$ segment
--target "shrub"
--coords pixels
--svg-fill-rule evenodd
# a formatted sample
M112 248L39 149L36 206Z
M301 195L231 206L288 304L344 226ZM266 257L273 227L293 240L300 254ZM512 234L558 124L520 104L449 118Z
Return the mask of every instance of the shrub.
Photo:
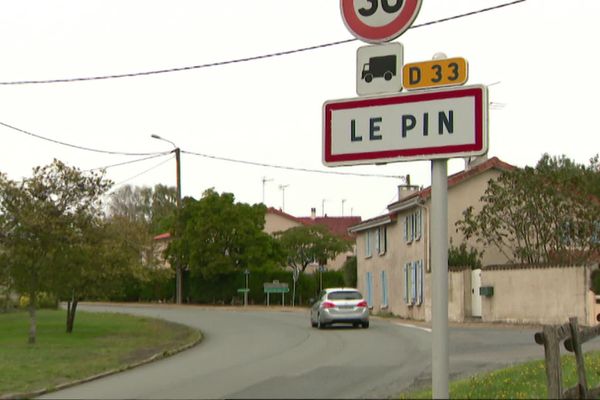
M51 294L45 292L41 292L37 294L37 309L58 309L58 298ZM22 295L19 300L19 308L27 308L30 304L30 297L26 295Z

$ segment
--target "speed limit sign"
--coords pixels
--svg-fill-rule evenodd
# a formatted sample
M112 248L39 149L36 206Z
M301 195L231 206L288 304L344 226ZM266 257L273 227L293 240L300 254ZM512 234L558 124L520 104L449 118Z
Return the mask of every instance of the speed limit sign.
M353 35L366 42L373 43L378 43L391 41L399 36L403 33L411 26L419 12L421 6L422 0L340 0L340 6L343 19L346 26Z

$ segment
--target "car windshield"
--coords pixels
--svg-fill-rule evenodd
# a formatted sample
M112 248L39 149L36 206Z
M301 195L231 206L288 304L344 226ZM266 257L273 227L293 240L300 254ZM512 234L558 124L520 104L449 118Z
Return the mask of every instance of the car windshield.
M359 292L355 291L336 291L338 292L333 292L329 293L328 298L330 300L358 300L362 298L362 296Z

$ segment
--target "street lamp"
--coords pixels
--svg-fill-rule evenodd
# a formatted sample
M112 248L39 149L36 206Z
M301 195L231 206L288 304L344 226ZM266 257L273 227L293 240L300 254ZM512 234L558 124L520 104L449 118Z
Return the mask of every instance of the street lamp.
M155 139L164 141L170 143L174 148L173 153L175 153L176 163L176 190L177 194L176 199L176 206L178 210L181 206L181 180L180 157L180 148L171 141L160 136L152 133L151 137ZM176 270L176 304L182 304L182 274L181 267L177 261Z
M247 306L248 304L248 298L249 286L248 281L250 272L249 269L245 269L244 272L245 278L245 282L244 301L244 306Z

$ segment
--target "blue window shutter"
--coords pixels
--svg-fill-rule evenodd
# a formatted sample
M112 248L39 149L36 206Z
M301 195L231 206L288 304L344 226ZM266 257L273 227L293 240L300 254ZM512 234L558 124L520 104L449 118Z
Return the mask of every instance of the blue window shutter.
M381 287L382 293L381 291L382 299L381 297L382 306L386 306L388 305L388 301L387 280L387 275L386 271L381 271L380 275L381 283L382 289Z
M411 282L411 302L412 304L416 304L417 300L417 263L416 261L412 263L411 270L411 274L412 278L410 284Z
M366 299L369 306L370 308L372 305L372 283L373 285L372 278L372 274L371 272L367 272L366 274L367 292L367 299Z
M421 305L423 303L424 281L424 271L423 260L419 260L417 266L417 305Z
M409 305L409 284L410 280L409 278L410 274L409 273L409 267L408 269L409 264L405 264L403 268L404 276L404 302Z

